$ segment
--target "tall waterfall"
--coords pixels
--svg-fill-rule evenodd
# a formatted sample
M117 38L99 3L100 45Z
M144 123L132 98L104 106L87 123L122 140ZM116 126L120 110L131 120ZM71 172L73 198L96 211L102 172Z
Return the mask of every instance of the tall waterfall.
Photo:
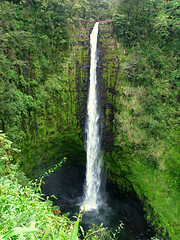
M93 209L97 209L101 203L100 189L101 183L101 171L102 159L100 155L100 151L99 120L98 104L97 95L97 51L98 31L99 23L97 22L94 27L90 36L90 48L91 52L90 59L90 81L88 97L87 110L87 121L86 125L87 141L86 152L87 150L86 180L85 189L85 208L87 211Z

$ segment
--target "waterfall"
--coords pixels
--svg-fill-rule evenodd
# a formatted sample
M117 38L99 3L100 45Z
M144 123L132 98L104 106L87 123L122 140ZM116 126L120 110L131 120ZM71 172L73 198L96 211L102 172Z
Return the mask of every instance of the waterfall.
M98 31L99 23L97 22L94 27L90 36L90 49L91 53L90 58L90 80L88 96L87 111L87 117L86 128L87 140L86 147L87 157L86 174L85 193L85 197L84 202L86 211L93 209L97 209L101 204L100 188L101 184L101 172L102 158L100 154L100 140L99 120L100 116L98 110L97 87L97 51Z

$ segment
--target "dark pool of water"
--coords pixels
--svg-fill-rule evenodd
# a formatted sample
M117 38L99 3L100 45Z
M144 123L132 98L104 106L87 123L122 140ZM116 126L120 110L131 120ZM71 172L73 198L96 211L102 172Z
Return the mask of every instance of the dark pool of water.
M147 240L151 238L154 232L148 226L145 220L142 205L138 199L125 193L121 193L111 184L107 182L106 191L106 203L100 208L96 212L95 210L86 212L83 216L82 223L83 228L87 231L92 223L99 225L102 223L104 227L107 227L113 231L115 230L120 223L124 224L118 238L122 240ZM51 198L55 205L60 206L61 211L64 213L69 213L70 220L74 218L72 217L79 213L81 205L83 192L84 174L85 170L78 166L74 166L65 166L57 170L45 179L45 185L42 186L42 192L46 195L50 196L55 195L57 199Z

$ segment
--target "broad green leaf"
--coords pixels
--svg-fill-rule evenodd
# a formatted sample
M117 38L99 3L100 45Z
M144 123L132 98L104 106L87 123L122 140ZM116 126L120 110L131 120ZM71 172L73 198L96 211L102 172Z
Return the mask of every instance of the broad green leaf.
M19 227L15 228L9 231L4 237L6 239L7 239L13 236L22 234L26 234L34 232L37 232L37 229L35 228Z
M75 224L71 233L70 240L76 240L78 237L78 230L79 226L79 222L78 219L75 223Z

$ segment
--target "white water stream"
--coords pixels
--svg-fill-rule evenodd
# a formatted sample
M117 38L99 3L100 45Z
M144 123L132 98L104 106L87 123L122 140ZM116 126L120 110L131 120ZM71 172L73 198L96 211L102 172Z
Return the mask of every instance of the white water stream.
M90 36L90 47L91 51L90 60L90 81L88 97L87 110L87 121L86 125L87 141L86 152L87 150L86 180L85 189L85 197L84 202L86 211L94 209L98 209L98 207L102 204L102 200L100 195L101 177L101 172L102 158L100 155L100 147L99 124L99 114L98 110L97 89L97 49L98 33L99 23L97 22L94 27Z

